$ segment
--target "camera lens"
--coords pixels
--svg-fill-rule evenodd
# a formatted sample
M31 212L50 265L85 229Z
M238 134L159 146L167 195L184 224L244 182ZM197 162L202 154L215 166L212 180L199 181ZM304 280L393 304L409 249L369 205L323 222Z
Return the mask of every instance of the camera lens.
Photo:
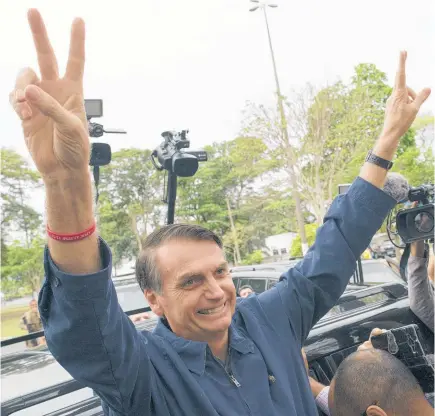
M426 212L422 212L417 215L416 216L414 220L416 229L421 233L428 233L432 231L434 227L434 220L433 216Z

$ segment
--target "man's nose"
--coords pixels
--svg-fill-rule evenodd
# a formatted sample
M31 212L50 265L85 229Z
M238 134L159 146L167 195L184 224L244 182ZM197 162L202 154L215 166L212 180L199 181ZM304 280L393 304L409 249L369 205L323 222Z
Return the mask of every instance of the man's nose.
M223 298L224 296L224 292L218 282L214 277L210 277L208 280L205 293L207 299L214 300L219 300Z

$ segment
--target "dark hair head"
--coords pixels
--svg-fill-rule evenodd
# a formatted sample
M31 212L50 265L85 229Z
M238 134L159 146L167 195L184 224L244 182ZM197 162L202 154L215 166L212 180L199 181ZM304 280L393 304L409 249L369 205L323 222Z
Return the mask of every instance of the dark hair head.
M243 285L243 286L239 288L239 293L241 293L241 291L245 289L249 289L253 292L254 292L254 288L253 290L252 286L248 285Z
M370 405L377 405L387 413L398 414L411 414L410 410L418 399L425 399L423 392L416 379L408 368L398 359L386 351L375 349L354 352L341 363L333 379L330 406L334 416L344 416L362 415Z
M172 240L179 239L184 239L198 241L210 241L215 242L221 249L223 246L221 239L213 232L207 229L197 225L183 224L172 224L163 227L151 233L146 239L143 245L142 250L136 261L136 278L142 291L150 289L160 294L162 287L161 280L155 258L155 252L157 248Z

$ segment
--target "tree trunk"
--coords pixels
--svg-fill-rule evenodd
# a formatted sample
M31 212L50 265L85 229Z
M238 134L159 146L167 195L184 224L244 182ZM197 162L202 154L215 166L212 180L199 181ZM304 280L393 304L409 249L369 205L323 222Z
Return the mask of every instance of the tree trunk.
M137 228L137 224L136 215L134 214L130 214L131 223L132 227L132 230L135 235L138 245L140 253L142 250L142 240L139 232Z
M229 198L226 198L226 200L228 212L230 223L233 239L235 258L235 260L236 266L241 263L241 258L240 251L237 239L237 233L233 220L230 204Z

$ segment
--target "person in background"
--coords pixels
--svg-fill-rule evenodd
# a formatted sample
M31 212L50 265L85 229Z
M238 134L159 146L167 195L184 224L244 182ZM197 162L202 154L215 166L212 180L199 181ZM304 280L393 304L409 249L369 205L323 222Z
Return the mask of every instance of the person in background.
M239 293L241 298L245 298L254 293L255 293L253 289L250 285L244 285L239 289Z
M408 287L410 304L410 308L415 315L434 333L434 289L433 285L434 267L434 257L426 250L424 241L416 241L411 244L410 254L407 267Z
M20 328L28 332L29 334L43 330L43 328L40 316L38 309L36 300L32 299L29 304L29 311L25 312L20 321ZM42 344L45 344L44 336L38 339L34 339L26 341L26 347L35 347Z

